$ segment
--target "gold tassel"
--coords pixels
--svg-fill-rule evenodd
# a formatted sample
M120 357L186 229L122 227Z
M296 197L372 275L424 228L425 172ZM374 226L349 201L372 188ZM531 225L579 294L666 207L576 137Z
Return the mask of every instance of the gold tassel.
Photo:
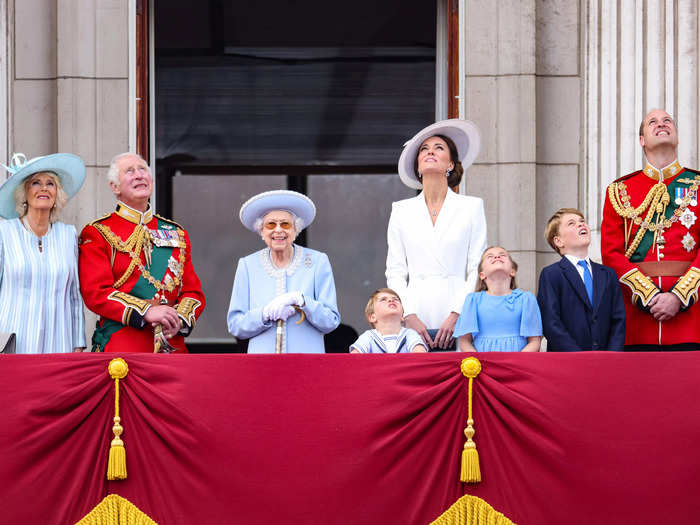
M478 359L474 357L470 357L463 360L460 367L462 374L469 379L468 388L468 415L467 426L464 430L465 437L467 438L462 452L461 463L461 473L460 478L462 482L471 483L481 482L481 474L479 462L479 457L476 445L472 438L474 437L475 431L473 426L474 422L472 415L472 403L473 381L476 376L481 372L482 366Z
M117 358L110 361L108 368L108 372L115 382L115 411L113 431L114 437L111 443L108 460L107 477L108 480L122 480L127 478L125 447L121 437L123 429L119 415L119 380L124 378L128 373L128 364L121 358Z

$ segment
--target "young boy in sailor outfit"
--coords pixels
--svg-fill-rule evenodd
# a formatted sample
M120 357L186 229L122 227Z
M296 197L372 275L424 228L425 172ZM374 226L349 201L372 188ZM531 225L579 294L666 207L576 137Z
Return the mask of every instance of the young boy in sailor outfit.
M388 288L382 288L375 291L370 298L365 309L365 315L372 329L365 331L350 347L350 353L390 353L427 352L422 339L416 331L403 326L403 309L400 298L396 292Z

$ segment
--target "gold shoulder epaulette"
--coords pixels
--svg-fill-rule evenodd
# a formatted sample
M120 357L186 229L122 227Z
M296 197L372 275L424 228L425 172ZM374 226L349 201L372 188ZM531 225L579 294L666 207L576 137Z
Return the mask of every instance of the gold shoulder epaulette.
M154 214L157 218L174 225L178 228L184 230L183 226L171 219L166 218L157 214Z
M618 183L616 182L621 182L633 176L642 173L644 173L640 170L633 172L622 176L615 180L610 184Z
M89 223L89 225L93 226L98 223L108 218L113 214L111 213L107 213L107 214L97 219L96 219Z

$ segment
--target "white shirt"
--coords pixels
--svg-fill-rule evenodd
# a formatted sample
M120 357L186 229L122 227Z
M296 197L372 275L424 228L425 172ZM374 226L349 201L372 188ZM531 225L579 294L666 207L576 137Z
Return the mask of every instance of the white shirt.
M591 276L591 282L593 279L593 275L591 263L589 257L582 258L569 254L565 254L565 257L573 264L580 276L585 285L584 275L584 271L582 267L578 264L581 260L585 261Z

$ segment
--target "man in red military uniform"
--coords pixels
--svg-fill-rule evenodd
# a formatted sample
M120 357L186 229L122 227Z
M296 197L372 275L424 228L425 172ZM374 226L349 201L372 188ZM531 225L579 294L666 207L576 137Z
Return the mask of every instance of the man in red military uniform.
M646 168L617 179L607 189L601 232L601 247L603 263L615 269L625 294L626 322L625 350L700 350L700 305L697 305L700 282L700 258L698 247L700 236L700 222L697 217L698 191L700 172L681 167L677 160L678 135L674 120L667 112L658 109L650 112L642 121L639 132L639 140L647 159Z
M148 165L140 156L126 153L114 157L108 173L109 184L118 201L116 211L87 225L82 231L80 241L79 271L82 296L86 305L100 316L93 338L93 351L122 352L188 352L183 340L191 331L205 306L205 298L192 264L189 238L184 229L176 223L158 216L152 212L149 203L153 188L153 180Z

